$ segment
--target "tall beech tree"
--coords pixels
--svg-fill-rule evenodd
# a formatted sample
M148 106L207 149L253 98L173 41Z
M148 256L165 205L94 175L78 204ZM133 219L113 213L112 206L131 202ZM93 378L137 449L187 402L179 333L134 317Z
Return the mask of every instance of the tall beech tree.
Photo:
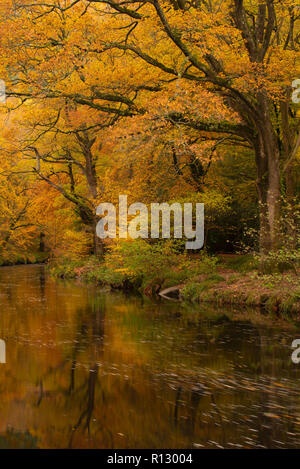
M260 248L263 254L280 246L281 185L284 184L289 201L293 201L295 184L294 164L300 146L299 119L296 108L291 101L291 83L297 72L297 62L299 46L299 12L294 1L277 2L273 0L265 0L252 2L241 0L227 0L219 2L163 1L153 0L148 2L91 0L93 4L105 4L110 12L131 18L131 27L121 41L111 43L108 37L101 41L102 51L113 48L125 51L163 72L162 84L166 79L164 75L169 75L171 79L183 79L196 83L222 98L224 104L237 118L237 122L192 119L180 112L169 113L165 118L175 123L212 134L235 135L250 144L254 151L257 170L257 186L260 208ZM170 50L176 58L171 64Z

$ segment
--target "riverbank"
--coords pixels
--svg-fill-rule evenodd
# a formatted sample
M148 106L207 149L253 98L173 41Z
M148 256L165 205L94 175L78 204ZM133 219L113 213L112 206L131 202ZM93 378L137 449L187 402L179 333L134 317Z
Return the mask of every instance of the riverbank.
M47 262L49 257L49 253L39 252L35 252L37 253L32 253L24 255L25 256L17 255L16 256L9 258L2 258L0 255L0 267L14 266L19 265L26 265L43 264Z
M64 260L48 266L51 275L62 278L78 278L88 281L95 281L100 285L113 289L138 291L147 295L152 296L161 294L165 297L189 303L211 303L219 306L226 305L236 305L256 307L264 314L268 314L294 320L300 319L300 294L299 269L288 270L283 272L277 271L271 274L261 274L258 270L255 260L250 256L229 256L221 255L216 257L196 256L188 258L185 256L170 254L166 265L159 258L157 265L153 263L152 255L148 254L148 259L140 259L143 269L133 254L130 256L131 266L125 265L122 257L119 253L110 257L103 264L94 258L90 258L75 262Z
M217 281L206 276L201 279L197 282L188 282L179 288L179 295L185 301L195 302L199 303L206 302L217 304L218 306L227 305L242 305L255 307L259 308L262 313L267 313L289 319L300 320L300 292L299 277L294 274L287 273L268 275L261 275L257 272L252 272L243 274L229 270L220 269L219 273L220 277Z

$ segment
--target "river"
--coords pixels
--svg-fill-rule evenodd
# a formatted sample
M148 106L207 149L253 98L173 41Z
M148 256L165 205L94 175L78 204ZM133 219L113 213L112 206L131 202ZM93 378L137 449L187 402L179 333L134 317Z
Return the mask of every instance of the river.
M211 307L190 307L174 302L152 300L139 296L101 290L96 285L70 281L54 280L47 275L43 266L18 266L0 268L0 338L6 345L6 363L0 363L0 448L105 448L109 449L136 448L300 448L300 366L291 361L291 344L300 334L294 327L271 320L261 321L253 311L254 320L241 308L237 313Z

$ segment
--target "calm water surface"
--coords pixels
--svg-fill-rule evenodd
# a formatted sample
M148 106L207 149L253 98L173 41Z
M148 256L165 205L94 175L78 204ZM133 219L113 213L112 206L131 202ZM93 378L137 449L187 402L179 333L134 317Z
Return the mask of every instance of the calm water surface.
M176 303L156 302L138 297L101 291L99 287L72 282L55 281L47 276L40 265L0 268L0 338L6 342L6 364L0 364L0 448L36 447L41 448L242 448L300 448L300 366L291 362L291 342L300 335L299 330L271 325L260 325L236 318L225 310L193 310Z

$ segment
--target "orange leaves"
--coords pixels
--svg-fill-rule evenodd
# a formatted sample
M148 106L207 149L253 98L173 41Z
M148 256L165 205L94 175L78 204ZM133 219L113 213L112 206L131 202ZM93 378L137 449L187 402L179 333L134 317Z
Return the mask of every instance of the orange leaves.
M258 94L263 89L267 97L275 102L283 98L296 70L297 53L289 37L292 0L276 2L277 24L272 28L270 41L263 59L259 58L267 32L268 14L263 19L264 33L258 34L260 2L244 2L248 35L234 18L232 1L202 3L200 8L173 9L169 2L161 2L163 22L153 4L142 4L136 11L137 3L122 2L122 7L137 12L131 16L106 4L81 1L72 6L73 2L17 2L0 0L1 53L0 77L6 81L8 93L7 105L1 122L6 122L0 133L0 143L7 155L18 156L17 168L31 184L35 176L49 183L41 186L42 198L36 192L32 196L38 206L45 208L45 213L36 213L36 218L45 220L54 249L56 238L64 247L68 242L58 227L57 218L67 220L68 238L75 251L85 250L84 236L88 240L91 235L85 233L86 214L101 199L114 200L120 192L143 201L164 200L202 189L204 176L211 163L221 152L217 146L226 137L231 145L252 145L260 111ZM250 53L249 33L256 46L257 56Z

